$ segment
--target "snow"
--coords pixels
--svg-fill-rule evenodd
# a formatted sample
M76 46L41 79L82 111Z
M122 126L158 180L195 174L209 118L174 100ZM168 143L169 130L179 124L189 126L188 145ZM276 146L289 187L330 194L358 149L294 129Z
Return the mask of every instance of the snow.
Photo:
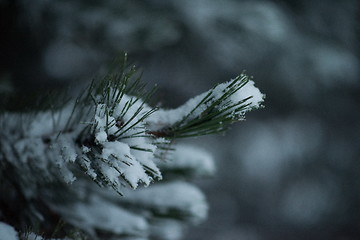
M215 174L215 166L213 156L204 150L198 148L194 146L181 144L175 146L175 151L169 153L170 161L165 161L159 162L159 166L165 170L170 169L178 169L189 170L193 174L199 176L207 176Z
M59 170L65 182L69 184L73 183L77 178L74 175L68 168L64 166L60 166Z
M54 209L62 214L66 220L83 230L91 234L95 234L95 230L99 230L111 232L121 235L122 234L133 234L138 236L145 235L148 230L148 223L144 218L128 211L100 197L94 195L90 197L89 202L77 202L69 206L53 206Z
M86 156L82 156L82 161L81 162L82 168L83 166L86 170L85 174L86 173L89 176L94 180L96 179L97 175L94 169L92 168L90 162L92 161Z
M23 164L28 163L29 159L31 159L43 153L44 149L43 144L41 139L37 138L32 138L34 139L22 139L18 141L13 145L16 151L22 154L19 154L19 158L18 158ZM38 164L41 162L46 161L42 158L39 158L37 162Z
M139 121L144 114L151 110L141 99L123 94L119 102L116 102L113 111L109 111L110 107L104 103L99 103L96 107L94 120L95 124L95 139L97 144L102 149L100 154L95 156L107 163L105 164L100 164L104 176L114 184L119 185L118 177L123 177L132 188L137 188L140 182L146 186L150 184L152 179L145 171L145 167L151 169L156 178L161 179L161 173L153 161L156 147L151 140L143 138L130 138L119 141L117 140L109 141L109 135L122 133L124 137L129 136L146 128L143 121ZM109 94L117 96L120 90L111 89ZM115 122L119 119L124 122L124 126L118 126ZM106 170L106 165L110 168L114 168L111 170ZM99 95L97 97L99 101L102 99ZM92 171L88 173L94 175ZM89 166L86 162L84 165ZM144 149L144 151L137 149Z
M108 137L107 133L105 131L107 120L109 116L106 116L105 112L106 106L105 104L98 104L96 108L95 117L95 123L96 127L95 140L100 144L106 142Z
M106 142L102 144L103 148L101 158L108 159L115 158L114 165L120 169L121 173L126 179L130 184L132 188L137 188L139 181L142 181L145 185L149 185L152 179L146 174L144 169L137 159L130 153L130 148L128 144L117 141L113 142ZM115 178L118 178L121 174L116 171L106 171L109 178L115 181ZM128 165L118 162L121 160L128 162ZM103 169L104 173L106 169L106 165Z
M247 84L242 87L241 89L231 96L231 101L235 103L240 101L248 97L252 96L252 98L248 101L251 101L251 103L250 107L259 108L264 100L264 96L260 91L259 89L255 87L255 85L254 81L250 80L249 80Z
M122 142L117 141L113 142L106 142L102 145L103 147L101 158L107 159L112 155L120 157L127 156L131 156L130 149L130 147L126 144Z
M124 94L119 102L109 102L99 95L95 97L97 104L92 107L94 115L81 120L89 124L78 124L69 132L61 132L66 125L73 109L74 102L68 104L62 109L56 112L38 112L35 117L25 116L23 135L14 136L10 134L17 129L19 124L11 119L23 119L18 115L13 115L4 120L12 122L11 128L7 129L5 135L11 136L14 144L10 147L4 146L8 159L13 159L15 165L21 166L25 165L31 171L29 166L36 168L35 174L43 176L50 180L57 180L62 179L65 183L72 184L77 178L76 168L78 163L86 174L103 186L110 186L121 193L125 184L136 190L140 184L147 186L155 180L162 180L162 175L157 163L156 155L161 155L162 149L157 147L169 141L165 139L146 136L146 130L154 128L160 128L174 124L182 119L190 113L189 119L197 117L213 103L223 96L225 91L229 91L229 85L234 84L239 87L248 76L243 75L220 85L191 99L181 107L171 110L159 110L140 122L140 119L152 109L139 98ZM157 186L150 192L142 190L140 194L150 194L152 196L142 198L149 200L148 204L161 205L163 210L167 211L171 208L178 208L185 212L195 222L205 218L207 211L206 200L199 190L190 185L178 183L172 183ZM211 175L215 172L215 168L212 157L205 152L190 146L179 145L177 150L171 153L172 161L158 165L165 169L184 169L197 177ZM259 107L264 97L250 80L236 92L231 95L227 101L233 104L253 95L251 107ZM74 142L84 127L90 126L95 136L94 145L79 146ZM27 184L35 189L37 180L29 175ZM108 136L120 133L124 139L113 139ZM110 96L118 96L118 89L110 89ZM146 137L131 137L139 132ZM207 102L199 104L206 96L210 96ZM216 108L221 110L224 106L221 101ZM191 111L199 105L196 111ZM13 157L14 153L20 158ZM117 124L119 120L123 125Z
M99 161L98 164L101 172L107 180L108 180L115 185L120 186L119 179L121 173L114 168L103 162Z
M44 240L44 238L32 232L24 234L23 235L24 239L29 240ZM48 240L52 240L52 239L48 239ZM53 240L57 240L55 239L53 239ZM65 238L64 240L66 240Z
M28 116L23 114L22 116L13 116L16 118L24 118L26 122L22 124L28 124L25 132L24 130L24 135L28 137L45 136L52 136L56 132L62 130L66 124L66 123L70 116L73 108L73 102L69 102L71 103L65 105L60 111L51 110L43 112L39 112L33 115L31 114Z
M54 129L54 122L50 119L54 119L54 117L50 112L47 112L37 115L35 120L31 122L30 126L29 127L28 136L37 136L48 135L52 133Z
M149 111L152 109L140 99L138 99L135 97L124 94L120 102L115 108L113 114L115 118L122 116L124 122L126 122L130 121L129 124L130 122L129 126L138 121L140 117L141 117ZM133 118L136 113L139 109L141 109L140 113L134 118ZM126 109L125 115L123 111L123 110Z
M190 112L192 114L187 118L190 120L195 118L201 115L210 105L223 96L225 92L230 91L229 87L232 83L236 82L234 86L241 86L243 80L249 77L242 73L239 77L218 85L214 88L208 91L194 97L181 106L175 109L165 110L167 109L161 109L156 112L148 117L147 121L151 124L154 129L159 129L167 126L171 126L179 122L186 117L187 117ZM219 110L223 109L229 105L224 106L230 101L231 105L236 104L245 99L249 97L252 97L242 104L249 104L248 108L244 109L244 113L254 108L259 108L264 100L265 95L260 92L258 88L256 88L252 80L248 80L246 84L240 88L231 95L228 100L221 101L217 107ZM210 101L203 103L200 102L208 95L210 96ZM228 111L225 114L229 113L236 108L233 108Z
M26 116L30 122L23 125L17 125L9 135L16 131L21 126L24 130L1 148L10 150L4 154L4 159L14 165L15 173L22 179L31 179L35 187L45 179L51 181L63 180L67 183L71 183L77 179L85 179L78 171L83 170L94 180L98 181L103 186L122 185L122 177L135 189L141 182L147 186L152 180L161 178L160 170L154 162L154 155L161 151L155 142L160 139L148 138L132 138L116 141L110 135L122 130L127 130L123 136L128 137L135 133L144 130L145 135L148 126L146 122L141 122L137 124L136 128L126 129L135 123L151 109L138 98L125 95L113 112L108 113L109 106L103 102L95 106L86 106L91 113L95 112L95 116L86 116L82 119L73 119L82 123L75 125L74 129L61 132L69 117L69 108L45 112L40 112L35 115ZM155 185L151 192L141 188L140 195L151 196L142 200L148 202L149 207L158 207L163 211L171 214L171 209L179 209L186 217L191 218L194 222L205 218L207 209L205 198L199 190L190 184L177 182ZM116 228L121 235L121 225L125 230L137 224L140 229L146 229L146 220L127 214L125 210L121 211L116 205L108 202L103 199L94 197L85 202L79 202L69 207L69 211L75 210L73 221L80 221L79 225L96 229L112 231ZM80 61L92 55L92 51L87 51L87 47L74 45L71 41L63 41L55 37L45 50L44 62L45 70L50 76L57 78L66 78L70 76L81 75L83 68L90 61ZM179 146L173 154L173 161L169 162L169 168L188 168L199 174L212 174L215 169L211 156L202 151L190 146ZM218 99L228 84L219 84L217 88L196 97L191 100L181 108L177 109L174 114L166 114L170 118L165 124L177 122L189 113L206 94L212 92L214 100ZM159 221L157 226L163 231L160 235L168 238L177 239L181 236L182 226L176 221ZM93 25L97 25L101 28L105 22L102 16L106 16L113 21L111 14L116 15L117 10L113 9L98 16ZM95 130L94 135L77 138L85 126ZM195 117L201 114L209 104L203 104L190 117ZM71 38L71 32L62 27L59 31L63 35ZM75 9L65 3L63 11L83 8L76 4ZM254 95L253 86L249 86L249 91L242 89L244 94L248 92ZM244 96L234 96L230 100L235 103ZM27 187L28 182L24 181L24 187L30 192L39 193ZM124 24L114 21L114 29ZM112 28L112 23L105 25L105 31ZM166 26L167 21L161 24L155 23L155 26ZM118 126L123 122L127 124L124 129ZM253 97L254 105L261 99ZM142 109L137 116L132 118L139 109ZM59 184L65 188L73 189L73 186L65 186ZM154 114L156 120L161 123L162 118L157 118ZM92 9L83 13L92 14ZM58 20L68 23L66 18ZM116 123L109 127L107 123L115 123ZM128 106L129 106L123 115L123 111ZM161 139L164 143L168 140ZM154 42L150 40L146 44ZM51 193L54 189L48 189ZM44 183L40 186L49 185ZM153 28L156 30L164 28ZM75 196L74 201L78 200Z
M124 175L126 179L130 182L131 187L135 189L138 185L138 182L141 181L147 186L149 185L152 179L146 174L144 169L140 163L136 161L134 161L131 166L127 167L124 171Z
M92 150L88 147L84 146L82 146L82 151L83 153L87 153L91 151Z
M149 151L145 151L134 149L130 149L130 151L131 155L137 159L141 165L145 166L151 169L154 173L156 178L160 180L162 178L160 170L158 168L154 162L154 153L156 152L157 148L158 147L154 144L156 143L151 144L149 143L149 139L145 138L131 138L127 139L124 139L123 142L127 143L129 146L142 148L147 150Z
M160 163L155 157L163 152L161 146L168 144L170 140L155 137L148 133L149 127L163 127L180 121L191 112L190 119L200 116L208 107L224 95L224 92L235 89L229 87L232 83L241 84L239 78L217 86L209 91L195 97L176 110L161 110L148 118L142 119L152 109L139 98L123 95L120 102L103 101L103 96L94 96L96 103L87 110L94 115L85 116L80 121L86 124L77 124L63 131L68 121L71 103L66 106L64 112L39 112L33 119L29 114L27 124L22 126L24 130L17 135L12 135L18 128L19 124L13 122L3 135L10 139L3 148L6 156L16 168L26 168L31 174L24 175L24 186L31 194L38 194L34 190L43 177L50 181L63 181L71 185L75 180L85 181L77 172L79 164L84 172L107 191L123 192L123 186L127 185L136 190L140 184L146 187L152 182L163 178L157 163L163 170L184 169L195 176L203 176L212 175L215 171L214 161L211 155L192 146L180 145L168 155L172 160L166 163ZM124 199L111 202L96 191L78 201L71 202L66 205L47 203L69 223L94 236L98 232L113 232L122 236L133 235L142 238L151 237L176 240L181 238L184 226L182 222L196 224L206 219L208 207L204 194L194 185L179 181L156 184L151 188L141 188L136 191L127 191ZM254 97L250 107L259 107L263 97L252 81L248 81L242 88L227 99L227 104L233 105L252 95ZM128 206L141 207L141 216L121 208L116 202ZM91 136L82 136L86 140L82 143L77 142L80 133L86 133L83 127L89 127ZM219 110L225 107L221 101L215 108ZM199 104L206 96L210 96L207 102ZM198 105L197 111L191 111ZM122 134L114 137L110 135ZM33 128L27 132L28 127Z
M98 143L103 143L107 141L107 135L105 131L100 131L95 134L95 138Z
M64 161L67 162L74 162L76 159L77 158L76 147L74 144L74 140L67 134L61 134L63 135L59 136L57 140L59 144L61 147L61 155Z
M172 214L173 211L178 212L180 218L184 218L193 223L198 223L204 220L207 216L208 206L204 195L196 186L183 182L178 181L154 185L150 188L139 189L135 192L127 192L123 201L136 205L139 204L151 209L157 210L162 214Z
M243 87L231 95L225 102L233 104L253 95L251 107L258 107L263 100L263 96L251 80L242 86L244 80L248 80L244 74L239 77L219 85L212 89L191 99L181 107L171 110L159 110L145 119L141 118L153 110L139 98L126 95L119 95L119 89L110 89L110 96L120 96L122 98L110 100L104 95L93 96L97 102L92 108L94 115L81 120L89 124L79 124L73 127L70 132L62 132L72 114L74 102L67 103L62 110L54 111L39 112L34 117L25 115L26 120L21 121L24 116L16 115L9 116L5 121L10 121L12 125L6 134L13 138L13 150L10 147L8 159L15 159L9 155L15 154L21 157L13 161L20 161L16 164L33 164L40 174L48 174L47 178L51 180L61 177L67 183L73 183L76 179L74 168L75 164L79 164L84 168L84 172L93 179L99 181L104 185L110 185L114 187L120 187L124 179L134 190L140 183L147 186L154 180L162 179L162 175L155 161L155 155L160 155L162 150L157 148L159 143L167 143L168 140L152 138L147 135L146 131L155 128L162 128L177 123L190 113L189 120L199 116L213 103L223 96L224 92L232 90L229 86ZM210 175L214 172L214 168L211 157L205 153L194 149L181 147L172 156L176 159L169 164L169 168L185 168L190 169L197 175ZM95 145L78 146L75 142L84 127L90 126L95 136ZM17 131L19 120L23 125L24 130L21 136L11 136L11 132ZM120 134L123 139L115 139L109 136ZM209 96L209 101L199 104L205 96ZM220 110L224 107L221 101L216 108ZM100 174L94 169L99 166ZM145 135L145 137L140 137L136 134ZM192 110L199 105L195 111ZM12 122L13 118L18 120Z
M19 240L18 235L18 234L15 229L11 226L3 222L0 222L0 240Z

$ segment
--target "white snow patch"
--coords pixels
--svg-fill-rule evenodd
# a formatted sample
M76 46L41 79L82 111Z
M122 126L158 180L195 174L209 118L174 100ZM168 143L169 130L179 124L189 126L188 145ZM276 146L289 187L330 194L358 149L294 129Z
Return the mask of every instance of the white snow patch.
M91 151L91 149L90 148L86 146L82 146L82 151L83 153L87 153Z
M177 145L175 152L170 152L170 156L171 160L166 162L160 162L159 165L162 169L186 169L192 171L196 175L204 176L213 175L215 172L215 166L213 156L204 150L200 149L197 147L189 145L183 145Z
M100 131L95 134L95 138L98 143L103 143L107 141L107 135L105 131Z
M58 139L58 143L60 144L61 148L61 155L65 162L73 162L75 161L77 157L76 148L74 144L73 145L74 141L69 135L61 135Z
M154 185L150 188L139 189L138 191L134 192L127 192L126 197L123 201L128 201L134 204L138 204L159 210L163 213L166 213L170 211L175 209L183 214L183 217L185 217L191 222L195 223L199 223L206 219L208 210L208 206L206 199L204 195L198 188L193 185L183 182L172 182L162 184Z
M228 91L228 86L235 81L241 81L234 79L227 82L217 85L215 88L194 97L181 106L175 109L165 110L167 109L161 109L157 111L153 114L148 117L147 121L152 125L159 126L154 128L157 129L161 128L165 126L170 126L180 121L184 118L192 111L193 111L189 117L190 120L198 116L207 109L210 105L223 96L224 92ZM229 100L231 104L235 104L249 97L253 97L249 99L243 104L251 103L248 107L244 112L251 110L253 108L258 108L264 100L265 95L260 92L258 88L256 88L253 81L249 80L247 83L230 96ZM199 104L210 92L212 100L205 103ZM218 109L226 108L224 105L227 101L223 101L218 105ZM243 73L238 79L242 79L246 77ZM197 107L195 111L192 110ZM228 110L232 111L233 109Z
M258 108L264 100L264 94L261 93L259 89L255 87L255 85L254 81L250 80L249 80L247 84L245 85L239 90L234 94L231 97L232 102L236 103L248 97L252 96L253 97L249 100L251 103L250 107L253 107Z
M129 145L122 142L116 141L114 142L107 142L103 143L103 148L101 156L104 159L108 159L115 158L113 164L119 167L122 171L121 173L134 189L138 186L138 182L141 181L146 185L150 185L151 179L145 172L143 167L135 157L131 154ZM103 171L109 174L109 178L114 179L121 175L116 171L107 171L104 165ZM118 162L122 160L128 162L128 165L123 164Z
M109 165L99 161L99 163L98 163L101 170L101 171L106 178L117 185L119 185L119 178L121 173L120 173L115 169L114 168L109 166Z
M148 229L148 223L144 218L128 211L120 207L97 196L91 196L89 202L78 202L70 206L52 206L58 211L70 222L85 231L94 234L96 229L111 232L117 234L128 234L145 235Z
M136 161L134 161L131 166L127 167L124 171L124 175L131 185L132 188L137 188L139 180L140 181L141 181L147 186L150 184L152 179L146 174L144 169L140 163Z
M27 240L44 240L44 238L32 232L24 234L23 233L23 238ZM52 240L52 239L48 239L48 240ZM55 239L53 239L53 240L57 240ZM68 239L63 239L66 240Z
M0 222L0 240L19 240L17 231L11 226L3 222Z

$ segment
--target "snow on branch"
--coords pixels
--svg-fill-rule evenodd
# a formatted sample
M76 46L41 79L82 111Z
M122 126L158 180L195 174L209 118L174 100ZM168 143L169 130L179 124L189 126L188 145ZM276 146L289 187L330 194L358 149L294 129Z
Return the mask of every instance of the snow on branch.
M13 240L18 240L18 234L15 229L11 226L5 223L0 221L0 239Z
M69 205L55 205L51 207L56 211L62 213L64 219L80 229L84 230L95 239L96 231L104 231L111 232L115 235L126 236L146 236L149 228L148 223L144 217L129 211L96 195L92 195L85 201L79 201Z
M93 81L87 89L78 97L48 109L42 108L32 112L0 112L0 181L2 189L11 189L10 193L4 191L1 200L5 205L4 209L14 205L6 203L16 200L20 207L24 207L18 217L26 223L34 227L41 223L55 229L58 220L64 220L69 231L73 227L88 236L96 237L108 234L126 239L179 239L183 230L187 223L196 224L206 219L208 207L204 194L196 187L179 179L208 176L213 174L215 170L212 155L191 146L173 144L174 139L223 132L233 123L244 119L246 112L262 107L264 96L254 85L253 81L245 73L239 76L191 99L177 109L168 110L150 106L148 102L155 90L147 91L134 66L126 67L126 57L123 66L119 71L111 72L99 81ZM21 234L10 226L0 222L0 233L6 234L7 238L18 239ZM24 239L44 239L39 235L41 231L28 232ZM163 178L163 174L167 177L167 181L134 191L125 188L137 189ZM119 199L116 192L122 195L126 190L126 197ZM44 223L50 218L51 223ZM94 182L102 188L97 187Z
M169 152L168 157L165 161L161 160L157 164L162 171L169 175L173 175L191 177L200 177L213 176L215 172L215 166L213 156L206 151L199 148L191 145L181 144L177 144L175 150Z
M196 187L188 183L177 181L172 182L157 184L149 188L140 189L135 192L127 192L126 197L120 200L130 206L139 207L146 209L151 212L151 215L155 217L168 217L191 222L196 224L206 219L208 207L204 194Z
M208 91L197 96L189 100L183 105L178 108L169 110L159 110L149 117L148 121L152 129L151 133L157 136L162 136L170 138L180 138L196 136L216 133L224 131L233 123L244 119L246 112L262 107L265 96L254 86L254 82L244 73L239 76L227 82L218 85Z
M108 74L100 82L93 82L83 94L76 99L66 104L63 108L33 113L9 113L0 115L0 123L3 127L1 132L2 166L9 164L19 173L27 172L24 176L24 186L34 182L34 178L41 182L45 179L52 180L61 180L70 184L84 173L101 186L108 186L120 193L124 185L135 189L141 183L147 186L153 181L162 179L162 175L154 160L165 150L172 139L216 133L226 130L230 124L243 119L246 112L260 107L264 99L264 95L254 86L254 82L246 75L242 74L234 79L216 86L208 91L193 98L177 109L165 110L150 106L146 103L155 91L145 91L145 85L141 83L139 75L134 67L123 67L120 71Z

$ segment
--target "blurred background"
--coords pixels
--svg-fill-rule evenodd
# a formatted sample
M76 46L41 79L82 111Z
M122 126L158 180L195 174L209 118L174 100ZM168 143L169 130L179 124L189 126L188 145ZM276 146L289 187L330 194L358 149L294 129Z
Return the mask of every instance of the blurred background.
M191 97L207 90L216 84L233 78L244 70L254 77L257 87L266 95L265 108L249 113L246 121L237 124L223 136L202 137L191 141L215 155L218 172L214 178L197 182L206 193L211 207L208 221L188 232L186 239L194 240L331 239L360 239L360 80L360 43L360 2L355 0L332 1L290 0L265 1L215 0L137 0L75 0L0 0L0 95L14 91L18 96L31 96L51 90L67 89L70 84L74 93L82 86L98 76L111 61L126 51L132 61L143 70L143 81L151 86L157 83L159 87L157 99L163 107L176 107ZM22 110L25 106L10 105L6 108Z

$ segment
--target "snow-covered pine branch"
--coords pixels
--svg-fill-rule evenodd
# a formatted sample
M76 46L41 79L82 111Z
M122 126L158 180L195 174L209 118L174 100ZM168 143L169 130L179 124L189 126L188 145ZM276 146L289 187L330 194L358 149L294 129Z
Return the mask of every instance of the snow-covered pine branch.
M98 83L93 83L85 94L62 108L28 115L24 113L7 113L1 115L1 125L3 126L1 134L2 162L12 166L19 173L27 169L25 183L30 183L37 179L60 180L60 175L65 182L70 183L80 176L80 172L85 173L101 186L110 186L120 193L122 186L129 186L136 189L139 183L148 185L155 179L162 179L161 172L154 162L157 152L173 138L195 136L214 133L226 130L231 123L244 119L244 114L248 111L260 107L264 97L247 75L243 74L228 82L220 84L207 92L191 99L182 106L173 110L164 110L151 107L146 104L144 100L148 100L154 92L146 93L133 66L129 69L125 69L120 73L110 74Z
M102 80L93 83L77 98L56 107L30 112L0 112L0 174L1 206L10 210L0 209L0 220L4 219L18 228L26 226L42 226L33 232L53 231L59 219L65 221L66 227L82 233L95 239L104 232L116 236L143 239L178 239L185 225L201 222L206 218L207 206L204 195L194 186L175 179L213 175L214 169L212 157L207 153L189 146L172 144L173 139L209 134L224 131L233 123L243 119L246 112L261 107L264 97L247 75L243 74L191 99L183 105L175 109L169 110L151 107L147 103L155 91L146 91L134 67L122 67L120 71L106 75ZM161 180L163 172L168 179L150 188L131 191L127 188L135 189L141 184L147 186L155 180ZM7 203L15 198L21 210L13 223L6 219L19 209L12 209L13 205ZM20 235L25 239L43 238L29 231L27 235ZM11 228L2 224L8 234L17 234ZM118 193L123 194L124 190L127 197L118 199ZM170 231L177 231L176 235L169 236ZM118 222L118 218L127 219L126 222ZM49 215L53 218L50 222L45 221ZM5 189L11 189L11 193L7 196ZM98 222L96 218L105 218ZM97 183L101 188L97 187L93 182Z
M161 136L169 138L182 138L217 133L225 130L233 123L244 119L246 112L255 109L260 108L265 96L254 86L254 82L244 72L241 75L227 82L218 85L208 91L201 94L189 100L183 105L178 108L169 110L160 110L149 116L148 121L150 123L151 133L157 136Z

